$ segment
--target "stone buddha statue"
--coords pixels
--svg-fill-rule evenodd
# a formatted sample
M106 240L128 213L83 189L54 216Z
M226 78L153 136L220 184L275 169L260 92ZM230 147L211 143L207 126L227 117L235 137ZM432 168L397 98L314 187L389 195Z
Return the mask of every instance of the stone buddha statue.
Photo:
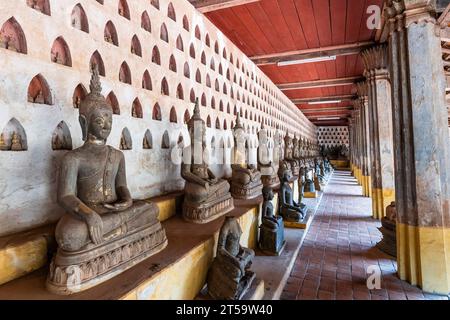
M295 180L297 176L298 178L299 172L299 166L298 162L294 158L294 146L292 138L289 135L289 133L286 133L286 135L284 139L285 145L285 150L284 157L285 161L289 162L291 168L292 176L293 176Z
M291 179L289 172L285 172L282 178L281 185L279 192L279 200L278 198L279 206L279 215L281 215L285 221L294 222L298 222L302 221L305 217L307 210L306 205L301 203L297 204L294 200L294 194L289 182Z
M273 255L279 255L281 252L285 244L284 235L284 227L283 218L280 216L275 216L274 209L272 201L274 197L273 191L271 187L265 186L263 189L263 193L264 201L262 207L262 223L260 227L259 244L260 249L263 251Z
M10 147L7 143L4 136L4 133L1 133L0 136L0 150L5 151L10 150Z
M183 216L185 220L197 223L206 223L219 217L234 209L234 204L230 192L230 185L226 180L217 178L209 168L204 156L206 147L206 127L205 122L201 119L199 106L197 98L195 105L194 112L192 117L187 124L190 133L191 145L185 148L183 154L183 162L181 166L181 175L186 181L184 190L185 194L183 206Z
M21 135L14 131L12 134L11 141L11 151L24 151Z
M61 163L57 191L57 202L66 212L57 224L55 234L58 250L52 261L46 287L53 293L66 295L82 291L106 281L165 248L167 244L165 232L158 219L159 210L156 204L133 200L127 185L124 156L122 152L106 144L112 125L112 110L101 92L101 86L97 69L94 69L90 87L91 92L80 104L79 117L84 143L80 148L66 153Z
M268 186L272 188L278 188L280 184L279 178L277 173L277 169L269 154L268 141L268 135L263 122L260 130L258 134L259 141L258 154L258 168L261 173L261 179L264 186Z
M290 183L294 181L294 178L292 174L291 165L289 161L285 160L285 156L286 148L285 146L284 148L280 140L279 147L279 161L278 174L280 182L283 178L285 172L288 172L291 179ZM281 135L278 139L282 140Z
M252 283L255 277L255 273L250 270L254 256L254 251L250 249L240 246L240 240L242 233L241 229L236 218L231 216L227 216L221 228L218 241L216 256L208 272L207 281L208 294L214 299L221 300L238 300L242 298Z
M386 209L386 216L381 219L382 226L378 228L382 234L382 238L380 242L378 242L376 246L382 251L392 256L397 257L396 230L396 224L397 216L396 203L392 202Z
M234 140L235 140L233 151L233 162L231 166L232 170L231 187L231 193L233 198L244 199L252 199L260 195L263 187L261 180L261 174L254 164L249 164L248 148L246 143L247 139L245 131L240 120L240 115L238 112L235 126L233 129Z

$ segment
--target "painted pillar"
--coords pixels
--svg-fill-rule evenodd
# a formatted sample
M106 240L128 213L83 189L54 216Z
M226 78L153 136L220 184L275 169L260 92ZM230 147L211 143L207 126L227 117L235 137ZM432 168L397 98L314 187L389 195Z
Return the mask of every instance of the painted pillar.
M371 192L372 198L373 218L380 219L384 217L386 208L395 198L394 158L392 120L392 107L391 86L389 80L387 53L387 45L380 45L364 50L361 54L366 70L365 75L367 79L368 87L369 106L368 111L369 115L371 162L371 178L372 188Z
M448 295L450 288L450 154L447 132L447 113L445 101L445 83L440 40L433 13L433 0L397 0L386 2L387 7L385 13L390 31L389 38L389 52L391 67L392 101L393 113L395 177L397 216L397 251L398 273L401 279L422 287L424 291Z
M356 169L356 173L355 177L357 180L358 184L362 185L361 184L361 170L362 158L361 137L361 128L359 104L354 104L355 111L355 134L357 150L356 157Z
M369 117L368 96L367 83L364 81L356 83L357 88L358 98L357 104L358 102L361 113L361 143L362 153L361 184L363 188L363 194L366 198L371 196L371 172L370 168L371 166L370 141L371 137L369 123Z
M351 117L349 120L349 127L348 125L349 133L349 149L350 164L351 174L354 175L354 151L353 132L353 120Z

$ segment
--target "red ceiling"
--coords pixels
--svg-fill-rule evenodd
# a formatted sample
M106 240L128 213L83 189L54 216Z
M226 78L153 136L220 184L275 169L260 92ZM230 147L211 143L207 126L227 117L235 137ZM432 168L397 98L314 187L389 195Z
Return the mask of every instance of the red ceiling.
M370 30L365 26L369 15L366 12L369 5L382 5L383 0L262 0L260 1L206 13L208 18L249 57L297 50L308 49L353 43L374 40L376 30ZM336 61L322 62L279 67L275 64L259 66L276 84L359 76L363 74L363 65L358 55L337 56ZM305 98L333 96L352 93L352 85L321 88L283 91L289 98ZM325 105L313 106L326 108L340 106L344 108L349 106L350 102L334 105ZM310 105L298 105L301 109L313 107ZM308 117L312 114L307 112Z

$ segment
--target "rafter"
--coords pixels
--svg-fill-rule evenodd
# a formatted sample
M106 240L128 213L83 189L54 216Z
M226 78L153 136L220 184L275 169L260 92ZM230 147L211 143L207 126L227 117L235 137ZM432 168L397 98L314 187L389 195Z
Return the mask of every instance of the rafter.
M210 12L226 8L234 7L235 6L244 5L250 3L261 1L262 0L189 0L190 3L198 10L203 13Z
M277 84L278 88L283 91L303 89L319 88L330 87L343 86L352 85L359 81L363 80L364 78L356 76L356 77L337 78L333 79L317 80L300 82Z
M266 55L255 56L249 57L256 65L260 65L275 64L280 62L287 61L307 59L331 56L342 56L359 54L362 50L374 44L375 43L370 41L368 42L360 42L356 43L325 47L293 51L270 54Z
M332 101L336 100L345 101L349 101L357 98L353 95L338 95L336 96L332 96L316 97L310 98L292 99L292 102L297 105L302 104L307 104L310 102L319 102L323 101L325 105L326 103L327 105L327 101Z

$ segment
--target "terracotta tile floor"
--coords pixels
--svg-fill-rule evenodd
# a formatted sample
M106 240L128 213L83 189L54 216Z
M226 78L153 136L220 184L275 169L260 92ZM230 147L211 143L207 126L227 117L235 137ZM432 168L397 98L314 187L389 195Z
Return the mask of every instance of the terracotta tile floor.
M361 196L362 192L361 187L357 185L356 180L347 171L336 171L325 190L323 198L280 299L299 300L321 299L326 300L408 300L448 299L448 297L432 295L424 293L418 288L398 279L396 275L396 261L374 247L381 238L381 234L377 228L382 224L371 218L371 200ZM372 265L378 267L381 272L381 290L368 290L366 283L367 277L366 273L367 267Z

